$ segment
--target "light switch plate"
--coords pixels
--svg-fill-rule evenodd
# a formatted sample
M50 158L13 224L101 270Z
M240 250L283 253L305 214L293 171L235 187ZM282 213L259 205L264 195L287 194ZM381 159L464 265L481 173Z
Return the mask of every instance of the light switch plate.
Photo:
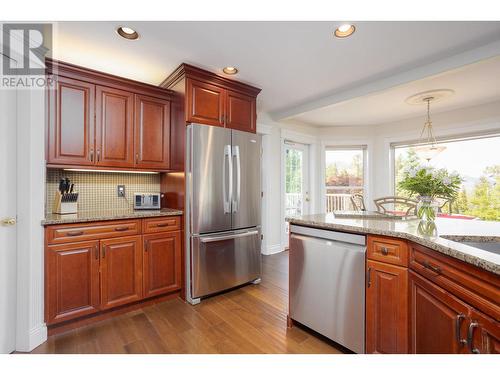
M117 185L117 196L120 197L125 197L125 185Z

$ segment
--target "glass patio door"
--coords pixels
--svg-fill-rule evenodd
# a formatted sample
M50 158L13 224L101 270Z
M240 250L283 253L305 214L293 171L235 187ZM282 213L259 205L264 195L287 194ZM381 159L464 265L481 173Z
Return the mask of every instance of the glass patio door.
M309 211L309 204L310 200L309 193L309 146L307 145L285 141L284 156L284 167L285 171L284 182L284 192L285 196L284 203L284 216L308 215ZM288 244L288 223L284 224L285 243Z

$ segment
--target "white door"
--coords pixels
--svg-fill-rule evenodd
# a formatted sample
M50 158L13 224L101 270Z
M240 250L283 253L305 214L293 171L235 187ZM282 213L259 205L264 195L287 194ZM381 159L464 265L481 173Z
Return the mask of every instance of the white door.
M12 89L0 89L0 353L9 353L15 350L16 304L16 229L15 225L16 217L16 131L17 127L16 106L16 91ZM1 59L7 59L4 55Z
M284 215L286 217L300 215L307 215L309 211L310 194L309 189L309 146L307 145L285 141L284 154ZM285 247L288 247L288 223L285 222L283 226L284 232L284 239Z

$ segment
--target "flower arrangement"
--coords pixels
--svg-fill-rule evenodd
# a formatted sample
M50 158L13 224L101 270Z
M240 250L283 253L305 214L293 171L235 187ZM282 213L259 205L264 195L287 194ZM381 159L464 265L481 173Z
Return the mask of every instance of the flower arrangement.
M457 198L463 180L457 172L448 172L445 168L438 169L428 166L418 166L409 168L403 172L403 179L398 183L399 188L408 192L412 196L416 195L422 204L417 207L417 217L429 220L434 220L436 213L437 207L433 202L436 198L440 198L452 201Z

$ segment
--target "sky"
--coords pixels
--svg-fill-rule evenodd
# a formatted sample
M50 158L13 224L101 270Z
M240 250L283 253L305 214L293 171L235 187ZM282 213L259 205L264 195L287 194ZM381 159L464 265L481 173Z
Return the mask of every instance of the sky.
M430 165L440 168L445 168L451 171L457 171L460 175L470 177L477 178L481 176L486 167L496 165L500 165L500 136L471 140L448 142L439 144L446 146L446 149L430 161ZM402 151L405 149L397 149L396 154Z

